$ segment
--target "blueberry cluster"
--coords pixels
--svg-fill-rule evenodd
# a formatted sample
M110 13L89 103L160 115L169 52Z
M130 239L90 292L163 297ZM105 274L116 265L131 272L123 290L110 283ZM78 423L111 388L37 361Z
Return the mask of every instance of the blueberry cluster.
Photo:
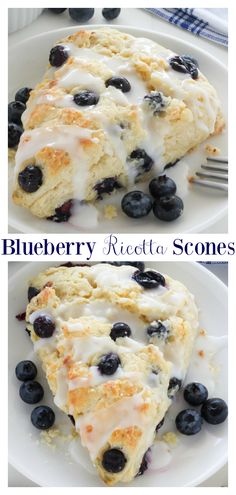
M25 87L18 90L15 95L15 100L8 104L8 148L15 148L18 144L20 140L21 135L23 132L23 128L21 118L22 114L26 108L26 103L30 95L31 89L27 87Z
M212 425L222 424L226 419L228 415L228 407L224 400L219 398L214 398L208 399L208 390L203 384L196 382L192 382L185 387L183 395L186 402L194 407L201 406L200 410L193 408L188 408L178 413L175 422L179 432L185 435L193 435L199 432L202 428L203 420Z
M23 382L20 387L19 392L20 397L25 403L30 404L35 404L39 402L43 399L44 393L43 387L41 385L38 381L34 381L37 375L37 370L36 366L33 362L29 360L25 360L18 363L16 367L15 372L17 379ZM55 415L53 410L49 406L41 405L34 408L31 413L31 421L34 426L38 429L42 430L46 430L50 428L54 423L55 419Z
M77 22L81 22L83 23L88 21L94 16L95 10L94 8L69 8L68 11L71 18L72 19ZM102 10L102 14L105 19L109 21L116 19L120 14L121 10L120 8L103 8ZM48 10L52 12L54 14L61 14L67 10L66 8L49 8Z
M156 218L163 221L171 221L175 220L181 216L183 212L184 206L182 199L176 195L176 185L173 180L165 175L161 175L158 177L152 179L149 185L149 191L151 195L145 193L137 190L129 192L122 198L121 207L124 213L131 218L141 218L147 216L152 209ZM147 161L142 157L140 163L140 167L144 168ZM150 161L147 167L146 171L150 171Z

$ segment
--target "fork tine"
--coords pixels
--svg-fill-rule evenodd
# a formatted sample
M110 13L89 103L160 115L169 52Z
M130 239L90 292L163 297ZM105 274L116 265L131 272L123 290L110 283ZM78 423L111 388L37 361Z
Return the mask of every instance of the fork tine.
M218 179L223 182L227 182L228 180L228 176L227 174L217 173L198 172L197 173L196 171L196 175L200 177L207 178Z
M197 184L198 185L215 189L221 190L225 192L228 192L228 184L224 184L219 182L215 182L202 179L191 178L191 183Z
M228 164L228 158L226 157L207 157L207 161L220 163L224 163Z
M201 165L201 168L205 170L214 171L218 172L227 173L228 171L228 165L222 165L224 164L216 166L208 165Z

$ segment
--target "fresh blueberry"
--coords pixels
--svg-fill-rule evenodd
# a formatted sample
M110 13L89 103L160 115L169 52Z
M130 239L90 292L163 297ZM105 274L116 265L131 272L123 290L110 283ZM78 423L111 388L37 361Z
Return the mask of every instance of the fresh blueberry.
M93 8L69 8L69 14L72 19L77 22L86 22L92 18L94 14L95 9Z
M146 194L141 191L131 191L122 198L121 207L124 213L128 216L132 218L140 218L148 215L152 208L152 200L150 196Z
M30 95L30 93L32 90L32 88L24 87L18 90L15 95L15 101L19 101L25 104L28 100Z
M153 205L153 212L156 217L160 220L165 221L171 221L175 220L182 215L184 207L184 205L182 199L177 196L173 195L171 196L164 196L155 201Z
M131 153L128 160L135 161L135 164L137 168L137 176L141 175L150 171L153 166L154 162L152 158L148 155L144 149L140 149L138 148L134 150Z
M79 106L86 106L95 105L97 104L99 100L99 96L95 93L91 91L84 90L79 93L75 94L73 98L74 102Z
M42 170L38 166L30 165L29 165L19 173L18 178L18 182L20 186L25 192L30 193L36 192L42 184L43 182L43 175Z
M70 420L73 425L74 427L75 425L75 420L73 416L69 414L68 415L68 416Z
M21 117L26 108L25 104L20 101L13 101L8 104L8 122L12 123L13 122L16 124L21 125Z
M36 296L40 293L40 289L38 289L32 286L29 286L28 291L28 301L30 302L32 298Z
M34 408L31 414L31 421L34 426L38 429L42 430L46 430L53 426L53 425L55 421L55 416L54 411L49 407L44 405Z
M69 57L69 52L67 48L62 45L57 45L51 49L49 56L49 61L52 67L59 67L63 65L67 60Z
M173 70L184 73L189 73L192 78L193 79L197 79L199 74L197 66L189 56L183 56L185 55L181 56L176 56L172 57L169 59L169 63Z
M114 341L118 338L121 337L130 337L131 333L131 330L128 324L122 322L118 322L114 324L113 325L111 329L110 336Z
M60 14L67 10L67 8L48 8L48 10L55 14Z
M179 432L185 435L192 435L196 434L201 430L202 426L202 419L201 415L197 410L193 409L188 409L181 411L177 416L175 422L177 428Z
M146 104L148 104L149 109L151 110L154 116L165 110L169 103L169 100L162 93L154 91L153 91L149 94L144 96L144 100Z
M149 190L151 194L155 199L159 199L161 197L166 196L170 196L175 195L176 191L176 185L174 181L170 178L165 175L160 175L159 177L155 178L152 179L149 185Z
M102 14L105 19L108 20L113 20L117 18L120 14L121 10L120 8L103 8L102 10Z
M184 398L190 405L197 406L201 405L204 401L206 401L208 397L208 393L207 389L203 384L196 382L192 382L187 385L184 389Z
M161 321L156 321L152 323L147 327L147 333L149 337L154 337L156 336L157 338L165 341L167 338L169 333L167 329L163 324Z
M35 319L33 325L34 331L38 337L43 338L50 338L53 334L55 330L55 324L53 320L50 317L45 315L46 316L40 316Z
M19 125L12 122L13 123L8 123L8 146L9 148L13 148L17 146L19 144L20 138L23 132L23 128Z
M179 379L175 377L172 377L169 382L168 391L168 396L169 398L173 398L175 394L179 391L182 385L182 381Z
M25 402L29 404L33 404L37 403L42 399L44 395L44 391L42 387L38 382L34 381L25 381L27 382L23 382L20 388L19 392L21 399Z
M219 398L213 398L205 401L202 406L201 410L201 414L204 419L204 420L213 425L219 424L225 421L228 415L228 407L224 400Z
M105 83L105 85L106 87L113 86L118 89L119 89L124 93L126 93L130 91L131 90L131 86L129 82L126 78L119 76L112 76L112 77L108 79Z
M97 199L102 199L104 194L109 194L113 192L114 190L119 189L122 187L115 177L108 177L110 178L106 178L100 181L94 186L94 190L96 190L97 194Z
M163 417L163 418L158 424L156 427L156 432L158 432L163 425L165 420L165 417Z
M145 264L143 262L139 262L123 261L116 261L114 262L103 262L101 263L106 263L110 264L114 266L126 266L126 265L135 267L136 268L140 271L144 271L145 267Z
M98 368L102 375L113 375L116 371L120 364L121 364L119 356L116 354L111 352L101 357L101 358L98 364Z
M55 209L55 213L53 216L46 218L49 220L53 221L57 223L66 222L68 221L71 215L71 211L73 204L73 200L69 200L66 202L61 206Z
M150 449L148 449L144 455L140 466L139 469L139 470L136 476L140 476L144 474L144 473L148 468L149 460L148 456Z
M21 381L34 380L37 374L37 369L35 365L32 361L28 360L26 360L18 363L15 370L16 377Z
M127 461L125 456L122 451L116 448L112 448L104 452L102 459L102 465L105 470L111 473L116 473L121 472L124 468Z
M136 271L133 275L133 279L140 285L146 289L150 289L159 287L160 285L165 286L165 280L164 276L157 272L153 271L148 271L144 272Z

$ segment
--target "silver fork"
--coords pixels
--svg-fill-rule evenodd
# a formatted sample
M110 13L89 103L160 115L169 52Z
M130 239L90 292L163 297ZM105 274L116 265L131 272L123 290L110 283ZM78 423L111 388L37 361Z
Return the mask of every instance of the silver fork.
M215 189L222 190L226 192L228 191L228 158L222 157L207 157L207 165L201 165L201 169L204 171L197 171L193 177L191 177L190 182L198 185Z

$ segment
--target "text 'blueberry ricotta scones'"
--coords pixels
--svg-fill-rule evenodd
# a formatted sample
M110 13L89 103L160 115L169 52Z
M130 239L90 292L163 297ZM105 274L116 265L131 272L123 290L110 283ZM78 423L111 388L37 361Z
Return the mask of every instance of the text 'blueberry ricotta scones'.
M26 320L36 352L41 360L56 405L63 411L74 418L75 427L80 436L82 445L88 448L91 459L103 481L109 485L130 481L147 467L146 453L153 443L157 426L163 419L173 396L180 386L187 371L198 326L198 313L193 297L181 283L152 270L140 271L132 266L115 266L107 264L99 264L92 266L80 266L51 268L40 274L30 282Z
M218 97L215 90L199 70L197 61L186 55L180 56L148 39L135 37L113 29L101 29L94 31L80 31L58 42L51 50L49 59L50 65L42 82L31 92L22 120L24 128L16 155L15 175L13 197L15 203L29 209L34 215L59 221L68 221L74 205L95 200L122 187L128 188L138 181L144 181L162 172L165 166L176 161L212 134L221 132L224 125Z

